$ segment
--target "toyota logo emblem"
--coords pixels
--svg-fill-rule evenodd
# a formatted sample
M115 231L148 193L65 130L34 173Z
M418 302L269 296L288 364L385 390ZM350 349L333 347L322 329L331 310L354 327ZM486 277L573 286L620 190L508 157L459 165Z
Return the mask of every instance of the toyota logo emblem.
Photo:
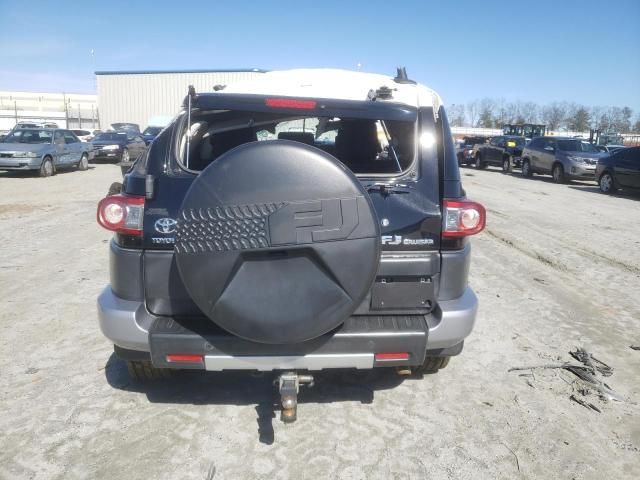
M159 218L155 223L155 230L159 233L166 234L170 234L176 232L177 220L170 218Z

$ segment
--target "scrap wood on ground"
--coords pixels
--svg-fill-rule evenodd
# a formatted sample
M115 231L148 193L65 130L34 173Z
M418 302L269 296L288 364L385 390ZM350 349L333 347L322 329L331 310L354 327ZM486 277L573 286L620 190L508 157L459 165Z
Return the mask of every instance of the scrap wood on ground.
M570 372L585 384L587 388L578 389L576 393L586 397L593 391L597 393L600 399L606 402L610 400L623 401L621 396L611 389L611 387L602 381L599 377L608 377L613 375L613 368L595 357L583 348L578 348L574 351L568 353L576 360L580 362L580 364L565 362L557 364L546 364L534 366L518 367L512 367L507 372L540 369L562 369ZM569 398L573 401L583 406L588 409L601 413L601 411L598 407L587 401L582 400L572 393Z

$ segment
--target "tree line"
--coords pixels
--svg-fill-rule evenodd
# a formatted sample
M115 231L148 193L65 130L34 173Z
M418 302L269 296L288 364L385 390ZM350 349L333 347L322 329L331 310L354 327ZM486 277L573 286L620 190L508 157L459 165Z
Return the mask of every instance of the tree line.
M605 107L599 106L586 106L574 103L564 102L555 102L545 105L523 101L508 102L503 99L484 98L480 100L475 100L466 104L454 104L449 106L447 113L451 125L463 127L500 128L505 124L512 123L524 123L545 124L550 131L564 131L586 132L592 129L599 129L603 131L613 131L621 133L640 133L640 115L632 120L633 110L626 106L621 108L612 106Z

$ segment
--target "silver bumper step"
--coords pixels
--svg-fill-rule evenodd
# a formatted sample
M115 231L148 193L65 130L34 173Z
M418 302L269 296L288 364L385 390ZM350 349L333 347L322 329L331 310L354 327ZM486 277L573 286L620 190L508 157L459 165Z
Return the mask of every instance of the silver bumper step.
M241 356L219 355L204 355L205 369L211 371L234 370L257 370L262 371L303 369L304 370L319 370L331 368L346 368L369 369L374 367L374 353L359 353L357 354L310 354L298 356Z

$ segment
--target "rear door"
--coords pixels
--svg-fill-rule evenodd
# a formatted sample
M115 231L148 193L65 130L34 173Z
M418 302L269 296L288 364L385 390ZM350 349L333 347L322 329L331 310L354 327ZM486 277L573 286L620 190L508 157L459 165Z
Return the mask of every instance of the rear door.
M64 134L65 144L67 152L66 153L67 157L65 163L69 165L79 162L82 152L82 146L80 141L73 132L66 130L65 129Z
M540 138L534 138L529 144L526 148L527 152L529 156L530 164L532 170L538 172L541 168L541 162L542 148L544 143L544 139Z
M556 143L554 139L548 138L544 138L542 149L539 153L539 170L543 173L551 173L553 164L555 162L556 148Z
M624 149L616 154L615 168L616 180L621 187L634 188L640 188L640 148L634 148Z
M440 240L442 225L440 206L439 148L443 137L431 109L420 110L403 105L382 102L321 100L305 100L291 105L256 95L236 97L232 94L219 94L214 97L200 98L197 111L193 112L191 120L192 133L189 154L189 168L186 167L186 114L155 140L153 149L147 149L149 172L157 176L156 195L145 203L144 236L144 277L147 308L153 313L163 315L197 315L199 311L186 292L176 265L173 252L179 209L186 192L198 174L220 155L248 141L273 141L284 131L290 138L299 137L302 143L312 142L314 147L333 155L356 174L372 202L381 226L382 273L387 272L389 279L405 270L396 268L400 263L413 264L418 280L433 277L435 283L440 267ZM373 133L368 138L374 145L359 143L363 133ZM359 121L370 121L375 130L361 129ZM232 133L234 128L247 131L248 135ZM366 172L367 165L374 165L377 171ZM420 137L434 139L429 142L419 142ZM401 162L401 169L396 168L397 160ZM266 125L271 118L275 119L273 124ZM452 142L451 149L455 159L455 151ZM388 133L392 140L384 140Z
M492 139L486 149L486 161L490 163L495 163L498 156L498 152L500 148L500 144L504 141L504 137L499 136Z

